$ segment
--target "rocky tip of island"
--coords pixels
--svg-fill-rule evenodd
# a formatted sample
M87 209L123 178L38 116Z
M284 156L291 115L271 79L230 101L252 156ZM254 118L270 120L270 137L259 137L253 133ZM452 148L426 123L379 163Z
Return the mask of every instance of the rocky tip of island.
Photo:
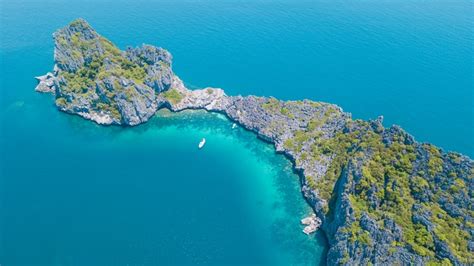
M361 264L470 265L474 264L474 220L473 204L474 172L472 159L457 153L446 152L428 143L420 143L398 126L384 127L380 118L372 121L356 120L336 105L308 100L296 101L281 101L272 97L240 96L228 96L222 89L210 88L190 91L172 70L172 56L165 49L147 45L121 50L108 40L100 35L83 19L77 19L54 33L55 49L53 70L45 75L37 77L39 83L35 91L53 93L58 110L84 117L100 124L132 126L145 122L161 108L167 108L175 112L187 109L201 109L224 114L231 120L275 145L276 150L288 156L301 176L302 193L320 220L330 245L327 257L328 264L357 265Z

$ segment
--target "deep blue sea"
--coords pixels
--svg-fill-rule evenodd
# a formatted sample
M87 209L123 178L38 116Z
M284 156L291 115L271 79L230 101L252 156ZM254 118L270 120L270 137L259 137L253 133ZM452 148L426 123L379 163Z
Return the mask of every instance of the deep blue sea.
M291 163L251 133L239 128L232 131L230 122L218 115L195 111L177 114L161 111L147 123L133 128L105 127L56 111L51 96L34 93L36 82L33 77L51 70L53 65L53 32L78 17L85 18L99 32L122 48L146 43L164 47L174 55L174 71L192 88L209 86L222 87L229 94L274 96L283 99L307 99L337 103L356 118L371 119L383 114L386 126L399 124L420 141L431 142L443 148L474 156L473 1L420 1L408 0L386 1L313 1L291 0L263 1L254 0L82 1L75 0L19 1L0 0L0 264L88 265L95 264L216 264L316 265L324 262L327 243L322 233L309 237L301 233L300 219L311 211L301 195L298 176L292 172ZM202 151L196 147L202 136L209 140Z

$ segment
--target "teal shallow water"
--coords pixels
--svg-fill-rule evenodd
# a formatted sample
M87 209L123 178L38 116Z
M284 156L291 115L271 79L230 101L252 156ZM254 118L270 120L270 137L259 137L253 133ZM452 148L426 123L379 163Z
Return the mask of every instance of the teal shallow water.
M325 244L322 234L308 237L302 233L299 220L311 211L301 196L298 176L293 174L290 162L274 152L272 146L256 139L255 135L242 129L231 129L232 123L220 115L196 111L174 114L163 110L147 124L134 128L102 127L76 117L59 113L52 108L47 113L51 122L41 120L32 110L29 102L13 104L7 111L21 116L24 120L8 122L43 128L32 137L31 133L6 132L5 138L22 141L2 143L2 148L21 154L22 160L7 156L3 158L2 199L2 243L0 257L4 263L84 264L92 263L149 264L205 264L250 263L286 265L296 263L313 264L322 260ZM206 137L208 144L200 151L197 146L201 137ZM38 101L49 101L45 95L38 95Z
M181 263L220 264L224 263L299 264L316 264L324 259L325 244L321 235L308 238L302 234L299 219L309 211L299 191L299 182L288 161L248 131L230 129L231 123L213 114L185 113L171 116L165 112L148 123L134 128L102 127L56 110L50 96L35 93L33 76L43 74L52 68L53 51L52 32L78 17L86 18L98 31L121 47L146 43L163 46L174 55L174 70L190 87L220 86L230 94L272 95L284 99L310 98L338 104L358 118L373 118L383 113L386 125L399 124L419 140L431 142L446 149L474 156L473 76L472 72L473 36L472 1L364 1L360 2L316 1L240 1L236 0L166 1L29 1L0 1L0 263L38 262L43 264L126 263L132 264ZM205 149L199 152L195 146L203 136L208 139Z
M102 34L123 48L129 45L153 44L164 47L174 55L174 71L189 85L198 87L211 86L223 87L228 94L243 94L270 95L283 99L299 99L306 98L338 104L357 118L372 119L384 114L386 125L398 124L421 141L427 141L443 148L474 156L474 79L473 74L474 34L473 1L455 0L426 1L412 0L376 1L236 0L143 0L133 1L117 0L50 0L42 1L28 0L10 1L2 0L0 4L0 45L3 64L2 77L11 76L14 83L2 83L3 89L17 83L19 74L26 78L42 74L51 68L53 47L51 33L79 16L85 18ZM17 89L10 91L2 90L2 104L8 104L31 91ZM22 56L27 62L15 63Z

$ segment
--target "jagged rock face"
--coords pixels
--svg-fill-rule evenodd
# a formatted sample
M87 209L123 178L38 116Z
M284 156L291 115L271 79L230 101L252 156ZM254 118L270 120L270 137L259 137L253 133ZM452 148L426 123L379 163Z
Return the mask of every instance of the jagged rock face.
M55 77L52 73L48 72L48 73L42 76L34 77L38 80L38 84L36 88L35 87L35 91L39 92L48 93L54 93L55 91L55 81L56 83Z
M394 126L379 133L382 143L377 147L365 144L359 147L358 155L352 156L338 180L333 193L335 199L333 211L329 213L324 227L327 232L331 246L328 253L328 262L352 265L365 265L369 263L377 265L384 265L396 262L402 265L424 265L428 263L451 263L457 265L468 265L473 262L472 247L473 232L470 226L473 220L472 213L473 161L466 157L453 153L444 153L432 145L418 143L400 127ZM379 178L377 172L384 173Z
M222 89L212 88L190 91L171 70L171 56L166 50L146 45L121 51L97 33L83 20L77 20L54 34L56 43L55 56L56 65L52 73L40 77L36 91L56 93L56 106L61 110L80 115L101 124L135 125L147 121L159 107L166 107L174 111L189 109L203 109L222 113L267 141L274 143L276 150L285 154L293 161L295 169L302 174L302 193L322 221L330 246L327 257L328 264L359 265L376 264L423 265L427 263L469 265L474 264L474 194L474 162L469 158L456 153L446 153L432 145L418 142L398 126L383 128L381 117L374 121L352 120L351 115L335 105L310 101L281 101L271 97L241 96L227 96Z
M66 27L54 33L55 47L55 83L56 103L59 109L66 112L77 114L102 124L136 125L146 121L155 113L158 107L157 94L169 89L174 75L172 71L171 53L163 49L148 45L135 48L128 48L125 52L121 51L105 38L101 36L82 19L78 19ZM46 90L45 82L40 82L38 89Z
M353 205L350 200L350 195L355 193L355 189L356 179L362 175L361 162L355 163L351 161L340 177L334 193L337 197L334 207L333 217L327 220L325 227L331 246L328 252L328 261L333 264L356 265L382 265L393 264L395 261L401 265L421 265L425 263L426 259L410 251L405 247L394 247L391 243L403 241L403 233L401 228L391 219L387 217L379 221L372 218L366 213L358 214L354 209ZM370 242L368 243L354 237L352 229L357 222L356 227L360 227L367 235Z
M384 265L398 263L402 265L424 265L428 263L452 263L456 265L466 265L473 261L472 252L474 245L472 240L474 231L469 227L473 220L472 213L473 161L459 154L445 153L431 145L416 142L413 137L397 126L385 129L382 125L382 118L368 122L350 119L350 115L333 105L308 101L288 102L279 101L273 98L249 96L226 96L221 89L208 88L203 90L189 91L184 86L174 85L180 96L168 102L170 109L175 111L199 108L223 113L246 128L255 132L262 138L275 144L277 150L283 152L293 160L295 168L303 173L302 186L303 194L324 222L323 229L327 234L330 244L327 259L329 265Z
M60 70L71 72L74 72L80 69L87 62L91 62L93 58L104 54L105 50L100 40L100 36L84 21L79 19L73 22L68 26L54 33L53 35L55 42L55 46L54 59L56 64Z
M127 49L127 58L131 61L137 63L144 63L148 65L147 71L147 75L145 80L145 84L150 87L154 89L157 93L165 91L170 88L171 83L174 75L171 69L172 56L169 52L163 49L148 45L144 45L141 47L135 48L131 48Z
M372 121L351 120L350 115L333 105L308 101L284 102L273 98L249 96L228 96L220 89L209 88L190 92L178 81L172 86L176 91L174 97L164 99L171 110L202 109L224 113L231 119L238 122L247 129L254 131L262 138L275 144L277 150L283 152L293 160L295 168L303 174L302 189L304 196L324 222L323 229L327 234L330 244L327 261L331 265L384 265L398 263L402 265L423 265L429 263L452 263L456 265L465 265L473 262L472 252L474 248L472 222L473 161L459 154L445 153L431 145L416 142L413 137L396 125L387 129L382 126L382 117Z

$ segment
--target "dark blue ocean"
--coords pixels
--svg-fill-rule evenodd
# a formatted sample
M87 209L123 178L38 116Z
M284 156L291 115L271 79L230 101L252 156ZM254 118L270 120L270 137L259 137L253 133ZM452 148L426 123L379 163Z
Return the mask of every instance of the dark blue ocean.
M308 1L294 0L264 1L253 0L83 1L10 1L0 0L0 264L86 265L97 264L216 264L313 265L323 263L327 244L322 233L309 237L301 233L300 218L311 212L300 192L298 176L292 172L291 163L249 132L231 128L231 123L219 115L200 112L169 113L163 110L147 123L133 128L105 127L56 111L51 96L34 93L36 82L33 77L51 70L53 65L53 32L78 17L85 18L99 32L122 48L147 43L167 48L174 55L174 71L192 88L209 86L222 87L229 94L274 96L283 99L307 99L337 103L356 118L368 119L383 115L385 125L399 124L420 141L430 142L443 148L474 156L473 1ZM202 151L196 147L202 136L209 140Z

